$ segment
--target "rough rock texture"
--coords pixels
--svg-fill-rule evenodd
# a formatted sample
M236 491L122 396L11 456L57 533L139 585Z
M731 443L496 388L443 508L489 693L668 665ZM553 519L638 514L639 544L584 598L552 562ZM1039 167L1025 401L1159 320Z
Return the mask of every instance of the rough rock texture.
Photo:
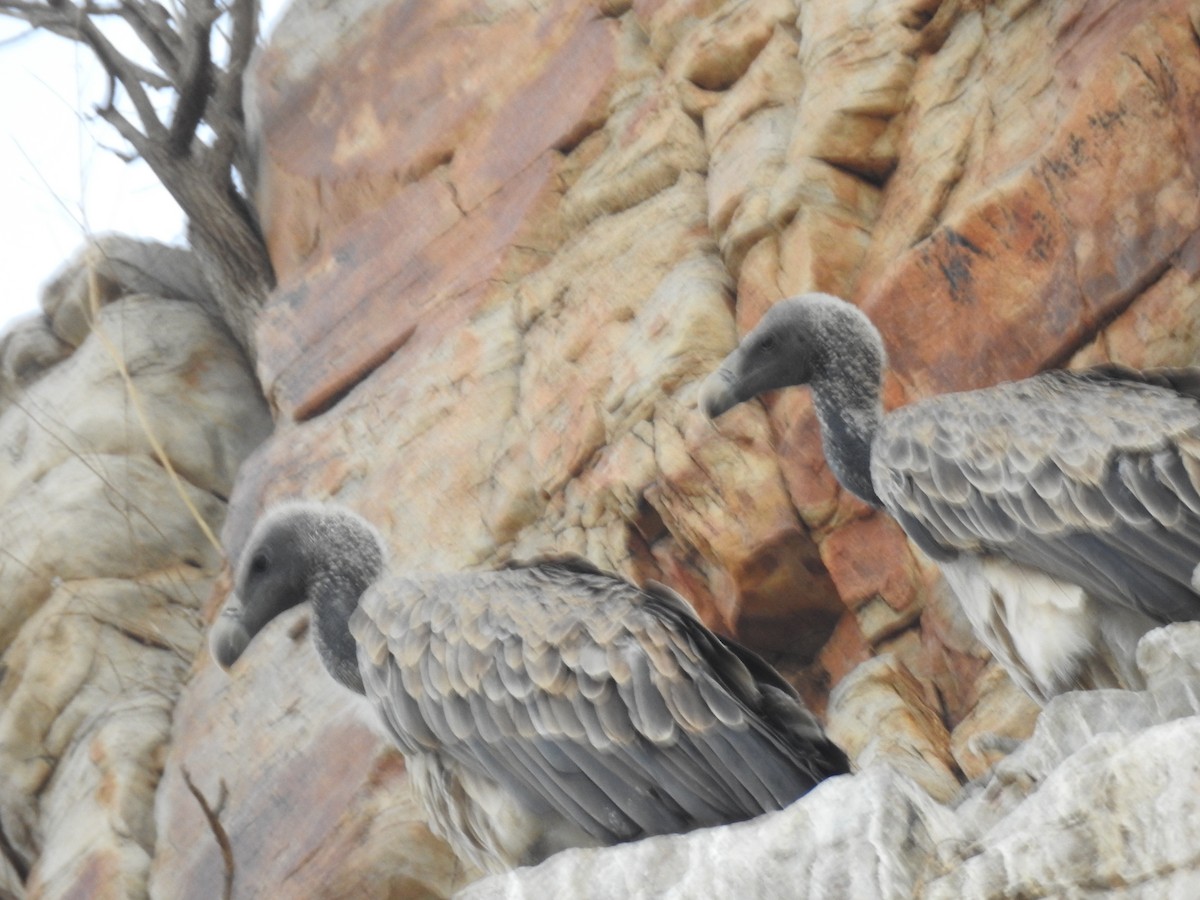
M663 897L848 898L910 898L938 843L954 835L952 814L941 808L910 781L886 767L828 781L791 807L746 823L699 831L686 836L659 837L605 851L572 850L562 853L538 867L480 881L461 893L463 900L486 898L585 897L592 898Z
M43 287L41 301L44 317L54 335L71 346L77 346L90 334L94 317L99 308L123 296L143 294L165 298L191 301L215 314L216 307L206 287L196 259L190 251L153 242L137 240L121 235L102 235L90 241L78 255L62 267Z
M1179 365L1196 361L1200 340L1200 51L1200 17L1189 0L594 0L297 0L280 23L251 78L257 203L279 282L258 323L257 375L276 420L274 434L240 469L223 535L235 557L262 506L287 497L339 498L379 525L403 570L471 569L550 549L578 551L633 578L658 578L690 597L708 624L742 639L781 664L864 769L766 822L596 854L572 854L478 892L542 896L571 884L628 897L630 885L716 885L719 893L928 896L1191 895L1193 703L1160 680L1145 694L1061 698L1041 714L984 654L931 567L891 521L841 492L823 462L811 401L799 390L738 408L713 427L695 411L695 385L776 299L807 289L838 291L879 322L890 356L889 405L1069 364ZM2 595L0 724L20 683L49 676L19 650L127 638L141 651L147 627L178 637L145 668L154 703L120 698L152 725L107 716L117 673L98 674L95 689L38 688L71 714L25 728L19 764L0 763L1 888L58 897L86 875L99 895L376 897L444 894L472 880L414 820L398 757L355 720L298 635L282 622L267 630L228 677L208 662L194 628L215 559L176 513L149 516L167 537L162 553L143 548L155 577L186 559L201 563L193 581L154 580L58 527L76 520L109 537L144 526L137 513L53 512L55 482L103 495L114 465L130 472L117 497L138 499L162 479L123 400L52 402L49 388L99 352L87 328L107 283L164 283L132 245L110 246L99 278L65 274L46 297L52 315L0 337L0 439L13 460L0 474L0 498L21 497L25 512L0 511L6 542L50 574ZM149 363L134 377L163 380L170 402L145 389L170 457L215 520L246 441L182 404L203 401L188 378ZM59 825L89 771L120 755L152 762L121 774L84 810L142 797L89 857ZM171 603L132 627L110 581L133 578ZM58 618L74 579L88 615L115 626L99 637ZM1188 668L1160 635L1142 646L1155 672ZM180 308L196 304L119 300L103 310ZM152 820L142 800L164 770ZM251 407L256 396L242 375L234 394ZM152 332L166 353L181 330ZM1182 788L1147 800L1168 775ZM51 413L35 419L28 397L43 398ZM216 466L223 488L196 479Z
M1151 631L1139 647L1139 662L1151 685L1144 693L1113 691L1065 694L1046 707L1031 738L952 805L939 804L891 762L867 763L859 773L830 780L786 810L746 823L608 849L567 851L537 867L478 882L460 894L466 900L563 896L618 899L633 896L807 898L865 897L893 900L1001 897L1191 897L1200 881L1200 861L1194 851L1200 838L1200 772L1194 763L1200 739L1200 622Z
M381 526L403 570L467 569L551 549L577 551L635 578L659 578L691 597L707 622L746 641L787 668L818 712L837 684L829 725L864 767L892 760L914 809L929 810L928 846L940 845L946 803L964 779L985 777L1032 729L1037 712L978 647L930 563L915 554L896 525L841 492L823 464L811 403L800 390L737 409L713 427L694 410L694 385L776 299L807 289L834 290L858 302L880 323L889 351L888 404L1028 374L1046 366L1113 358L1133 365L1189 363L1196 358L1200 61L1192 6L1182 0L1070 0L996 3L682 0L398 3L297 3L257 63L254 92L260 214L281 284L259 321L258 374L277 416L277 433L242 469L224 535L234 555L263 506L284 497L340 498ZM246 848L254 828L277 827L283 812L264 799L287 790L272 761L294 752L326 760L341 732L313 726L299 745L265 728L253 758L262 778L239 790L226 763L209 760L210 742L247 734L181 727L170 757L159 827L173 845L155 864L155 890L167 897L220 858L173 774L187 767L208 797L224 782L237 896L280 883L281 860ZM188 710L213 697L215 718L280 717L279 699L225 687L224 676L202 661L183 701ZM277 627L240 663L234 679L257 679L259 667L315 673L303 641L279 657ZM874 844L882 859L872 885L907 885L916 872L902 843ZM856 801L865 822L886 820L875 784L829 786L831 809ZM319 722L320 677L296 682L298 714ZM385 765L376 746L343 788L353 809L362 776ZM331 855L305 858L307 878L332 884ZM359 823L363 846L373 846L387 821ZM386 864L400 878L425 857ZM800 811L789 828L814 828Z
M219 528L238 464L270 431L270 418L243 358L224 330L195 303L136 293L146 282L124 283L119 270L108 270L102 306L82 288L95 266L95 246L65 268L60 281L77 287L57 294L52 313L19 324L0 339L5 376L0 427L0 547L0 876L0 890L31 897L144 897L156 843L155 796L179 690L203 642L201 607L221 566L221 553L203 531ZM100 246L114 252L134 248L144 262L157 259L160 295L185 296L186 282L172 283L183 251L109 238ZM73 351L50 331L68 320Z
M279 625L291 638L266 646L259 665L231 680L205 660L176 711L175 746L159 788L157 812L160 827L149 896L173 900L208 900L215 897L342 898L446 896L454 886L480 875L465 868L427 829L407 789L402 758L365 724L372 721L369 708L330 679L314 653L297 653L298 642L308 649L308 611L294 611Z

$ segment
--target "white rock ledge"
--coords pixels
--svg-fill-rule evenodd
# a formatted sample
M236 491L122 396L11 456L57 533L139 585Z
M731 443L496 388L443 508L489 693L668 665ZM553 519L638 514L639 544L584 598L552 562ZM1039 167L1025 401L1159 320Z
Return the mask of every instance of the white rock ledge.
M1032 738L978 782L967 785L951 804L940 804L884 760L857 774L828 781L786 810L750 822L598 850L569 851L539 866L476 882L458 895L469 900L557 897L794 898L976 898L1016 896L1194 898L1200 891L1200 623L1184 623L1157 630L1144 637L1137 656L1150 687L1144 692L1103 691L1062 695L1045 708Z

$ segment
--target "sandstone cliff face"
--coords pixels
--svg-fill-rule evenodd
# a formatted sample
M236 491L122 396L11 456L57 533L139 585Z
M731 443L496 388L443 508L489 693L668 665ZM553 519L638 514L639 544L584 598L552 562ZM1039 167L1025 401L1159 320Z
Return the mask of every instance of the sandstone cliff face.
M816 288L855 300L879 323L889 351L888 404L1108 358L1136 366L1194 363L1199 342L1200 57L1195 6L1181 0L1060 0L980 4L941 0L608 0L604 2L300 2L288 12L256 66L259 211L280 282L258 325L258 378L275 417L275 432L240 469L223 534L235 554L263 506L285 497L337 498L358 508L386 533L401 571L474 568L549 549L574 550L636 579L656 577L691 597L708 624L752 644L786 669L863 771L758 824L593 854L568 854L535 872L476 884L477 895L538 896L610 882L616 897L656 872L663 890L749 892L802 883L816 896L984 896L1046 891L1175 890L1197 876L1186 828L1169 841L1136 811L1199 747L1192 696L1164 700L1171 679L1193 678L1194 637L1159 638L1165 675L1145 695L1074 697L1043 712L1036 738L1004 759L1033 730L1037 710L984 655L928 565L892 523L841 492L823 464L811 403L800 390L736 409L713 427L694 410L696 384L777 298ZM314 661L301 611L268 630L227 678L202 653L193 617L156 674L159 722L174 717L171 741L140 739L154 754L136 829L118 829L126 883L96 868L96 890L166 897L441 896L474 880L418 822L397 755L363 725ZM53 747L4 780L3 826L32 896L63 896L77 878L66 814L37 796ZM36 328L5 361L4 376L18 386L67 349ZM8 627L26 632L53 603L32 590ZM1113 866L1098 866L1129 821L1137 835ZM1182 794L1156 808L1167 823L1192 815ZM89 790L63 775L59 797L78 801ZM712 859L745 858L715 882ZM1109 802L1089 804L1089 785L1104 782ZM37 390L84 350L86 343L27 391ZM5 654L11 673L34 665Z

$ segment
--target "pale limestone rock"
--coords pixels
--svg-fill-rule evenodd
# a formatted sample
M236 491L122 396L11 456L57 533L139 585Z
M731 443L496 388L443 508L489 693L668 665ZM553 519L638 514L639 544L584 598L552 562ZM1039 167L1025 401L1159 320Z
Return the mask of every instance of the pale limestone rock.
M794 116L793 110L781 107L761 109L730 128L711 150L708 184L709 198L709 227L719 238L723 255L734 274L739 270L741 260L752 245L778 223L771 222L771 189L784 167L787 144Z
M1035 793L1005 818L975 838L970 855L949 874L930 883L925 895L932 900L978 896L1020 896L1036 892L1052 896L1111 896L1114 890L1131 897L1189 896L1200 882L1195 846L1200 838L1200 772L1194 764L1200 741L1200 716L1150 727L1133 735L1102 733L1088 741L1042 782Z
M800 57L805 73L804 91L789 156L791 160L814 158L876 180L895 167L897 151L891 122L907 103L909 85L915 72L921 25L938 6L938 0L861 0L849 4L834 0L812 0L803 4L798 26L803 38Z
M746 822L674 836L663 836L603 850L574 850L557 855L540 866L482 880L459 894L465 900L584 896L600 900L639 896L793 898L874 898L896 900L913 896L926 864L938 845L953 836L953 818L910 780L882 766L860 774L830 779L784 810Z
M733 335L728 326L725 277L713 258L711 243L698 235L703 219L703 187L698 178L686 177L646 202L595 223L564 248L555 260L527 279L517 291L518 315L523 330L520 417L528 438L539 489L549 495L561 489L601 447L653 412L662 397L662 388L677 391L689 361L713 358ZM634 286L651 273L666 276L651 297L647 298ZM581 405L576 398L590 394L595 399ZM615 279L614 265L623 272Z
M23 881L17 870L6 857L0 855L0 896L8 900L25 900L26 894Z
M694 372L714 357L732 336L728 313L729 280L727 274L710 246L701 245L691 252L681 240L679 250L684 255L660 279L651 295L643 300L623 329L622 339L607 365L597 358L594 369L605 369L610 381L608 390L601 395L607 434L614 439L638 423L649 420L676 401L690 408L692 399L687 390Z
M762 211L749 223L739 221L737 232L729 241L730 259L736 267L766 225L782 230L779 284L784 295L817 289L853 297L857 272L871 241L880 206L878 183L897 165L896 120L906 103L921 40L921 26L937 6L929 0L908 0L902 3L858 2L850 4L827 0L803 4L796 24L801 36L798 51L799 74L784 83L798 86L787 147Z
M0 594L6 601L0 608L0 653L12 643L26 621L60 583L95 578L135 579L150 573L169 570L181 563L212 571L221 564L218 552L206 538L186 503L190 503L210 526L219 523L224 505L217 499L185 482L177 486L152 459L111 454L91 454L63 462L0 508L0 541L6 552L0 564Z
M0 445L7 459L0 481L0 596L0 830L11 863L27 873L23 889L32 897L87 896L121 898L145 897L149 865L157 847L154 800L179 688L201 646L200 608L220 564L220 551L202 527L218 528L238 462L271 430L270 417L244 359L223 328L193 302L129 294L148 287L184 297L193 271L188 253L109 237L67 267L46 295L58 332L81 344L65 358L46 318L9 337L34 336L31 346L5 345L5 373L18 390L0 416ZM82 304L92 289L103 290L105 304L93 323ZM173 478L147 438L147 430L160 440L178 475Z
M936 712L928 706L921 694L921 684L890 654L877 657L859 666L840 682L830 695L827 728L830 738L847 752L857 772L868 771L879 765L893 768L919 785L934 799L946 803L957 794L959 787L950 752L950 737Z
M0 412L18 398L20 392L70 353L71 347L54 335L45 316L35 314L13 320L0 335Z
M674 48L665 66L667 75L685 79L707 90L717 91L727 89L741 78L779 26L794 24L797 14L795 0L735 0L725 3L706 19L690 29Z
M879 212L882 193L877 187L822 160L802 160L789 164L772 191L769 218L788 222L779 237L778 284L785 295L817 290L853 297L855 280L872 238L874 224Z
M1099 896L1121 889L1136 897L1188 896L1200 878L1193 851L1200 829L1196 806L1194 758L1200 746L1200 686L1193 677L1200 662L1200 626L1189 622L1150 632L1139 645L1139 660L1151 686L1144 692L1104 691L1066 694L1052 701L1041 714L1032 738L997 766L988 780L970 790L957 812L967 840L941 861L946 874L930 883L929 897L1013 895L1036 889L1056 895ZM1156 678L1153 673L1169 673L1168 679Z
M633 15L637 26L649 38L649 45L658 64L663 66L677 44L702 22L715 14L727 4L727 0L653 0L649 2L633 1Z
M184 564L131 581L110 579L66 582L26 622L18 638L4 655L11 674L3 681L0 720L0 796L4 833L26 860L34 860L28 887L35 896L63 896L90 880L96 870L110 873L104 889L108 896L137 896L144 891L146 874L155 846L153 797L169 735L174 698L201 643L197 611L211 580L211 574Z
M1075 754L1092 746L1100 737L1113 736L1120 739L1114 744L1105 744L1107 752L1140 739L1141 733L1177 719L1193 721L1200 712L1200 685L1192 681L1172 681L1143 692L1105 691L1072 693L1050 702L1039 717L1032 738L998 764L985 781L970 788L957 813L972 835L978 837L1003 824L1007 817L1022 809ZM1094 761L1091 756L1082 757L1092 769L1088 777L1099 780L1108 776L1101 752ZM1096 818L1119 825L1126 813L1117 807L1095 809ZM1162 757L1169 766L1173 751L1165 745L1151 752L1139 744L1151 760ZM1079 803L1087 803L1087 777L1079 776ZM1182 656L1173 665L1191 667L1197 663L1196 657ZM1197 649L1191 638L1178 646L1188 655ZM1194 628L1191 623L1164 629Z
M727 90L722 92L712 107L703 113L704 133L710 153L730 129L762 109L785 108L795 113L795 103L803 87L803 70L798 59L799 45L795 28L777 25L768 41L755 58L744 75Z
M1200 684L1189 676L1200 663L1200 643L1197 623L1181 623L1148 633L1139 644L1139 659L1155 667L1145 671L1151 686L1144 692L1114 691L1075 692L1050 702L1039 716L1032 738L996 766L980 791L973 792L960 809L960 816L981 823L980 831L1000 821L1023 802L1072 755L1101 735L1113 733L1128 741L1146 729L1178 719L1189 719L1200 714ZM1160 678L1153 673L1171 673L1170 677Z
M189 250L117 234L108 234L93 239L52 277L42 289L41 305L55 335L72 346L78 346L86 337L91 327L95 311L123 296L143 294L166 299L187 300L216 315L216 307L194 256Z
M648 80L638 86L642 89L625 99L610 113L604 127L608 141L606 148L569 189L563 199L563 213L571 229L577 229L600 216L620 213L674 184L683 172L703 172L707 166L707 155L701 131L684 109L676 88L660 81Z
M139 454L152 459L155 450L142 425L143 417L179 475L201 488L227 498L240 460L270 432L264 403L241 354L222 328L193 303L137 296L103 307L96 330L72 355L43 376L22 397L20 406L0 412L0 451L9 463L0 470L0 501L13 497L67 459L95 454ZM121 368L131 377L135 392L131 397Z
M1171 690L1177 685L1197 684L1200 677L1200 623L1180 623L1167 628L1160 628L1146 634L1139 642L1137 650L1137 666L1145 677L1148 690L1159 693Z

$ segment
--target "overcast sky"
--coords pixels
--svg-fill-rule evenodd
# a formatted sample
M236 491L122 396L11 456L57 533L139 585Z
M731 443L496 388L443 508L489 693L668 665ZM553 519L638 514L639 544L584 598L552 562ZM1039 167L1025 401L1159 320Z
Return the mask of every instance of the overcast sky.
M11 19L0 19L0 328L15 316L38 309L39 287L82 243L85 235L114 231L183 244L183 215L143 162L125 163L112 152L112 148L123 149L123 143L109 126L95 117L93 109L105 97L106 81L88 52L71 41L45 33L12 40L28 28ZM263 5L271 21L285 0L268 0Z
M90 113L106 89L98 67L83 49L64 39L43 33L0 45L0 208L0 322L37 308L39 286L81 243L85 234L112 230L176 241L182 233L182 213L141 162L126 164L105 148L121 144L110 128ZM27 30L12 20L0 19L0 41Z

